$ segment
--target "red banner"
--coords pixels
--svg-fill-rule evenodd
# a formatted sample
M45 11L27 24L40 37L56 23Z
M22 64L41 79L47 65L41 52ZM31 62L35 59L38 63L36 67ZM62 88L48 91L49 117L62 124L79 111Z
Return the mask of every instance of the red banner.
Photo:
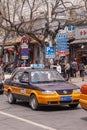
M56 52L56 55L62 55L60 54L69 55L69 52Z

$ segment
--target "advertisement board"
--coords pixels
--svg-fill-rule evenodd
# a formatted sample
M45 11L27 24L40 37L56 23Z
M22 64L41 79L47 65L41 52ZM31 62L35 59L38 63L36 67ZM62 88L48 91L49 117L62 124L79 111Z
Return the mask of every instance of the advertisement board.
M75 39L87 39L87 26L79 26L81 27L76 27L75 32Z

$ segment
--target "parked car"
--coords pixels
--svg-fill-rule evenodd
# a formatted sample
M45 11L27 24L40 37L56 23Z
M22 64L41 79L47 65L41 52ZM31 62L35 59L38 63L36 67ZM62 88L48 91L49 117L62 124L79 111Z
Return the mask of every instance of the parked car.
M24 67L22 68L16 69L9 79L6 79L4 83L4 92L7 96L8 101L10 104L14 103L18 100L26 101L29 102L30 107L34 110L38 109L39 107L40 106L47 105L49 106L68 105L73 108L75 108L77 107L79 103L80 93L80 89L79 87L64 80L64 79L56 70L52 69L46 69L40 68L42 69L36 69L28 68L24 69Z
M85 110L87 110L87 84L83 84L81 87L80 92L81 90L80 99L80 103L81 107Z

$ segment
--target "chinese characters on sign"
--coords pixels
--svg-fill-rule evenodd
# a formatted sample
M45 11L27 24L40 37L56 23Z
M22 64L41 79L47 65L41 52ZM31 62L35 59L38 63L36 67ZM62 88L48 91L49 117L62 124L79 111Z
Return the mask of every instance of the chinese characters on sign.
M80 29L80 35L87 35L87 29Z
M87 37L87 26L79 26L81 27L77 27L75 30L75 38L78 39L86 39Z
M59 55L64 54L65 55L69 54L69 46L68 39L69 39L67 34L58 34L56 37L56 42L57 40L56 45L56 54Z

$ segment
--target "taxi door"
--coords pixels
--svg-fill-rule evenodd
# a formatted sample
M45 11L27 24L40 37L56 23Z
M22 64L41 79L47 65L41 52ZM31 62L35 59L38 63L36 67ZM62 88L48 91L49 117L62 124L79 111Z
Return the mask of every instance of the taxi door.
M20 92L21 98L25 100L29 100L30 91L29 78L29 73L28 72L24 72L22 76L21 75L20 84Z
M30 88L29 90L29 85L28 80L29 82L29 76L28 72L22 72L20 71L18 72L13 76L11 80L12 80L10 85L11 87L11 91L14 95L16 99L19 99L24 100L22 99L26 100L29 99L29 94Z

